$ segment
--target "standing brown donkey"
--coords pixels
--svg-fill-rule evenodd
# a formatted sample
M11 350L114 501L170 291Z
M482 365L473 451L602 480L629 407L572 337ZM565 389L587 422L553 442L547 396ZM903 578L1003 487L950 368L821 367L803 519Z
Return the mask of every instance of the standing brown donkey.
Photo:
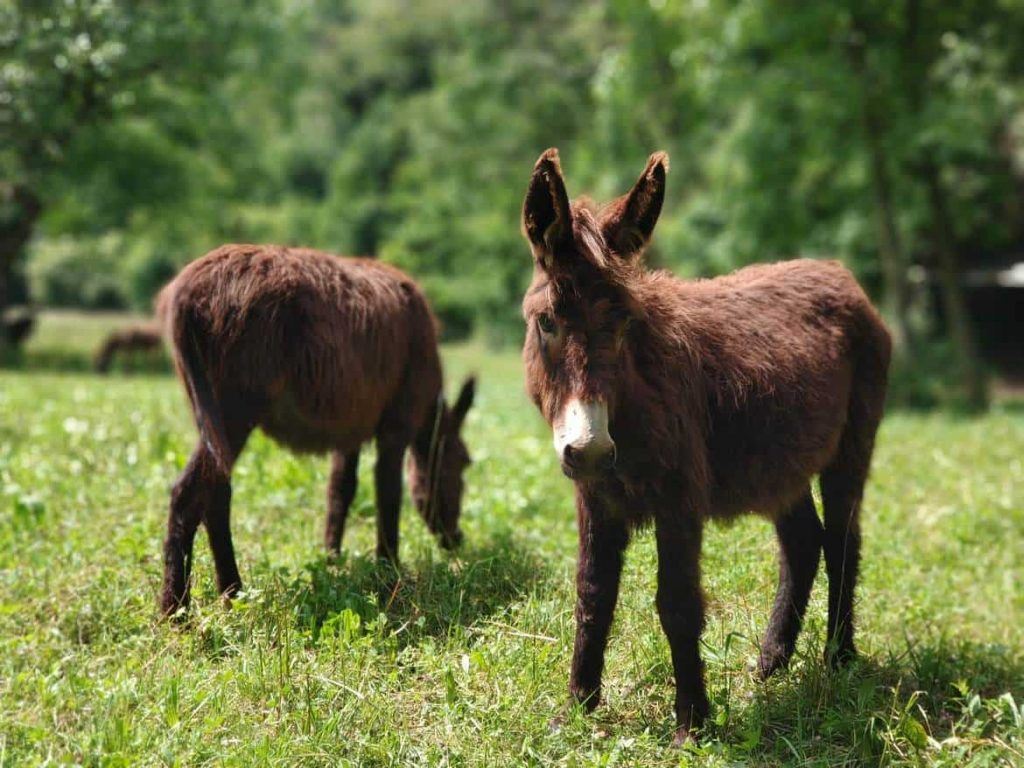
M641 257L662 207L669 158L654 153L631 192L603 207L568 199L556 149L543 153L535 166L524 203L523 228L534 254L535 272L523 305L527 328L524 355L528 391L553 430L555 448L565 474L575 481L579 542L575 641L569 688L572 697L590 709L599 702L604 654L618 591L624 552L632 530L653 522L658 552L657 610L670 645L676 681L677 742L685 741L706 717L708 707L698 643L704 620L699 564L703 521L755 511L775 523L781 575L758 666L763 677L787 665L793 651L823 547L829 580L828 653L834 664L853 657L853 597L860 551L859 508L885 396L891 342L882 321L851 274L837 263L805 260L750 267L716 280L685 281L644 267ZM824 500L824 527L817 517L809 483L818 474Z
M373 260L341 258L312 250L250 245L225 245L190 264L160 293L157 311L172 346L176 366L188 392L200 434L199 442L172 492L164 555L165 571L160 610L169 615L188 604L193 540L200 521L206 526L214 559L219 592L230 597L241 588L229 528L230 470L253 429L258 426L277 441L299 452L333 452L325 539L328 550L338 552L348 510L356 491L359 452L363 442L376 438L377 555L395 560L398 550L398 518L402 493L402 464L407 446L411 446L409 473L413 499L431 530L447 549L458 544L463 472L470 459L459 432L474 395L474 380L467 380L453 409L442 398L442 374L433 314L413 280L398 270Z

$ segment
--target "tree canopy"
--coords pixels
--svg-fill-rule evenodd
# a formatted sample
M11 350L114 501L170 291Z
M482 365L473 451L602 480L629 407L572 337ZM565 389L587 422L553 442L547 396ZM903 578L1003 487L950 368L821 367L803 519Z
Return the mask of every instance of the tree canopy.
M125 0L0 1L0 256L26 275L34 299L60 304L148 306L155 289L175 268L224 240L277 241L378 256L406 267L422 279L450 329L488 328L495 336L518 334L516 305L530 263L518 231L519 204L531 162L547 146L558 146L580 193L603 199L622 192L656 148L670 151L674 173L651 260L689 275L713 275L746 263L805 254L839 256L875 291L901 341L920 332L910 266L921 265L946 278L945 315L957 340L956 276L972 261L1020 247L1024 237L1023 4L1015 0L779 3L768 0L470 1L453 5L439 0L304 0L132 2ZM961 355L971 355L970 329L962 322Z

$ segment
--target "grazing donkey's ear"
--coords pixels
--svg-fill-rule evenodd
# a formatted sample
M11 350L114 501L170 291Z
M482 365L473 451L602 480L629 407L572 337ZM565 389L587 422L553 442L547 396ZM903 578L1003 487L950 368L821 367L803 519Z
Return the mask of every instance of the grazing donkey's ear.
M651 155L643 172L630 192L609 204L601 214L601 227L607 243L619 256L628 258L639 254L648 243L662 208L669 162L667 152L657 152Z
M571 222L569 202L560 166L557 148L550 148L541 155L535 165L523 205L522 218L523 231L530 243L534 254L541 266L547 268L551 266L555 251L571 237Z
M452 409L452 414L456 429L460 428L474 400L476 387L476 380L475 376L469 376L465 381L461 389L457 400Z

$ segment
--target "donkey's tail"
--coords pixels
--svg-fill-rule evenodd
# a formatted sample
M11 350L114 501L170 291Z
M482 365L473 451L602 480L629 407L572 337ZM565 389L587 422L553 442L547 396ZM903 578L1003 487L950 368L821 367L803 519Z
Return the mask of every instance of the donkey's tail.
M221 406L208 376L208 367L202 346L203 333L189 309L178 306L165 313L169 316L168 332L175 352L175 361L188 393L201 438L212 455L218 467L225 475L229 475L235 458L225 427Z

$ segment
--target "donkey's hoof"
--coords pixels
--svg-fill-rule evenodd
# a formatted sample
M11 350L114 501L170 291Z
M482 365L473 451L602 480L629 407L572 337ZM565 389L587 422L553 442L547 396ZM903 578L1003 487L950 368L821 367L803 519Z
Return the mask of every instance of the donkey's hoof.
M176 588L173 584L165 584L159 595L157 608L161 620L180 620L187 614L190 604L190 591L187 587L183 589Z
M696 732L692 730L687 726L679 726L675 733L672 743L672 748L682 748L689 744L694 744L698 743L698 738Z
M857 660L858 654L853 645L841 648L831 651L826 649L825 660L828 666L835 670L839 670L849 666Z
M570 700L566 708L579 707L588 714L594 711L601 702L601 687L590 690L576 689L570 689Z
M756 666L757 677L762 681L765 681L778 671L783 670L787 668L790 660L790 654L783 649L777 648L772 648L765 646L761 651Z
M600 689L588 692L578 691L571 691L568 701L563 705L558 714L553 717L548 723L549 729L552 733L560 732L568 720L570 715L574 710L589 714L596 708L600 700Z
M189 615L188 604L184 604L176 602L170 602L162 600L159 609L159 620L179 625L186 623Z
M219 595L221 605L226 609L231 609L233 605L234 600L242 590L240 585L238 585L224 591Z
M376 552L376 565L379 570L392 571L397 572L401 570L401 565L397 554L386 550L378 549Z

